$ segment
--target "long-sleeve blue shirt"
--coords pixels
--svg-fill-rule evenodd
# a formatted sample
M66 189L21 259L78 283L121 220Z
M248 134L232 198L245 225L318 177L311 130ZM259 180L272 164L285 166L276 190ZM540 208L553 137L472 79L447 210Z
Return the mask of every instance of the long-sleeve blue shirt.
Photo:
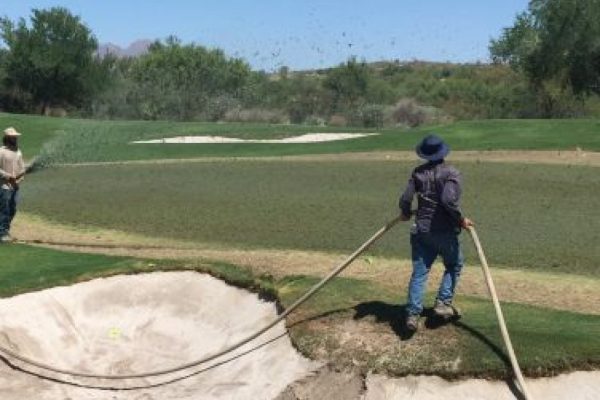
M417 231L422 233L433 232L459 232L461 221L463 217L459 204L462 190L462 180L460 172L454 167L443 162L429 162L414 169L404 192L400 197L399 206L404 215L410 216L413 198L416 194L418 198L418 205L415 220Z

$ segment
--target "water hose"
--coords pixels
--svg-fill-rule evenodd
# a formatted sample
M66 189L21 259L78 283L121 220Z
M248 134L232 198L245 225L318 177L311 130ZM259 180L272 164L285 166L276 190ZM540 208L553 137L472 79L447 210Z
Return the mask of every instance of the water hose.
M522 373L511 341L494 284L484 251L475 228L471 226L468 230L476 248L482 267L485 280L494 306L503 340L509 356L512 367L520 387L521 392L525 398L525 400L533 400L533 397L530 395Z

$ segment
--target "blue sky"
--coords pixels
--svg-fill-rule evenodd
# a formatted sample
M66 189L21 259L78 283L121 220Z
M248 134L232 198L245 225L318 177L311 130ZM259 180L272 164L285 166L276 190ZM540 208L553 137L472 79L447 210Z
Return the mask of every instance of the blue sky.
M45 8L58 5L66 7L79 16L93 31L100 42L110 42L124 46L137 39L155 39L174 34L186 42L192 41L206 46L223 48L228 55L244 57L254 68L272 70L286 64L294 69L319 68L337 64L352 56L371 61L386 59L468 62L488 60L488 45L490 38L498 36L502 28L511 25L516 14L526 9L528 0L371 0L367 1L339 0L232 0L210 1L176 0L167 1L139 0L42 0L36 1L0 0L0 15L15 19L29 16L31 8Z

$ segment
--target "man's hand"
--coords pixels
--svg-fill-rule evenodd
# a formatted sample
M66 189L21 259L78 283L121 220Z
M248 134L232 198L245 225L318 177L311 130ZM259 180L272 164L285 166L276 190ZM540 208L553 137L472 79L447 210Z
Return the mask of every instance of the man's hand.
M11 187L15 189L19 189L19 184L20 180L16 177L15 176L11 176L8 178L8 182Z
M400 221L406 221L410 220L411 216L410 215L406 215L403 213L401 213L400 217Z
M461 227L464 229L469 229L469 228L474 226L474 225L473 221L466 217L462 219L461 223Z

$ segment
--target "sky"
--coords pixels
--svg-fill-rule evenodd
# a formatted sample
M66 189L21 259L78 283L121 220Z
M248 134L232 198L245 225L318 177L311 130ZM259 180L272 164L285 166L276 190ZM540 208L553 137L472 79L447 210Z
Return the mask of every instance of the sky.
M310 0L172 0L168 1L146 0L0 0L0 14L13 20L29 16L32 8L66 7L81 18L94 33L100 43L110 42L123 47L138 39L156 39L174 35L184 42L193 42L205 46L222 48L229 56L242 57L256 69L271 71L285 65L295 70L327 67L339 64L352 56L368 61L389 60L414 60L462 62L487 62L489 58L488 47L490 39L498 36L503 28L511 25L516 14L527 9L528 0Z

